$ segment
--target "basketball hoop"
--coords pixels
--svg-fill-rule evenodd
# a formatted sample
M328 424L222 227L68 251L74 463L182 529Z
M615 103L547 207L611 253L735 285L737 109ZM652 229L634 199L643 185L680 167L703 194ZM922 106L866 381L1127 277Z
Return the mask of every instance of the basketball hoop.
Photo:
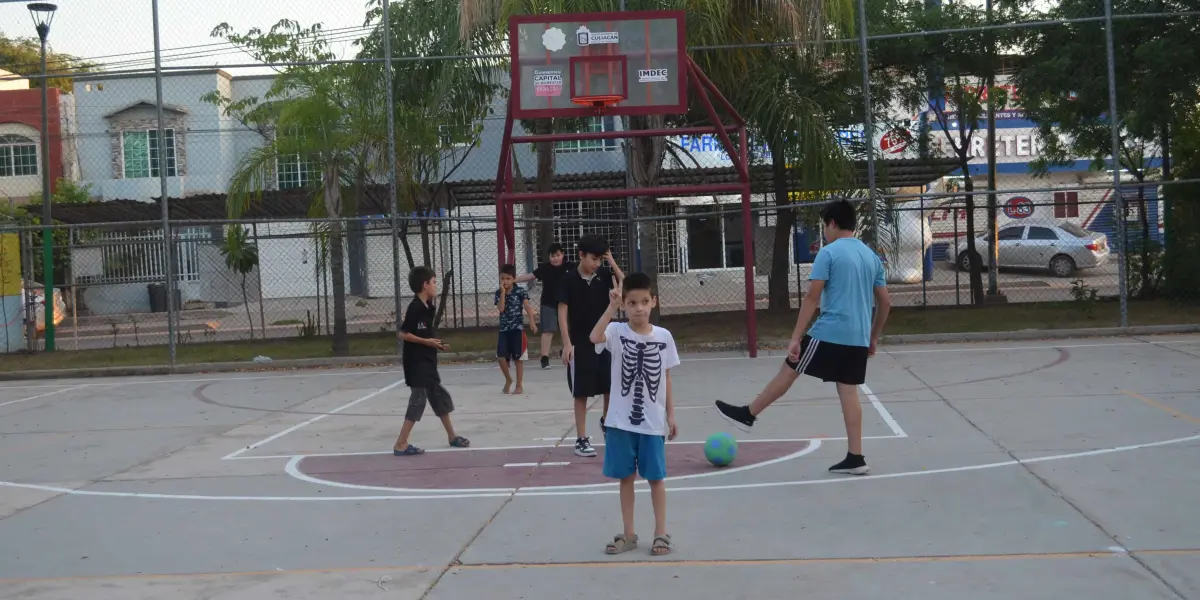
M618 95L593 95L589 96L576 96L571 98L571 101L582 106L591 106L594 111L598 114L605 114L610 107L615 106L621 102L624 98Z

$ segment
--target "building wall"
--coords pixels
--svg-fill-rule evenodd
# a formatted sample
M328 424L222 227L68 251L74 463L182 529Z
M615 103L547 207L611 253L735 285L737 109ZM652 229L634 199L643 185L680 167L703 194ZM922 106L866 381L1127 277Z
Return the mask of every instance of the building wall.
M177 175L168 178L168 195L177 197L224 192L241 155L250 148L257 135L222 114L218 107L202 100L204 95L216 90L236 96L237 81L218 69L165 74L163 82L164 126L175 129ZM128 179L124 178L120 131L131 129L151 129L157 127L156 96L153 76L112 79L88 78L76 79L75 88L81 179L92 186L95 194L104 199L125 199L148 200L160 196L159 177L143 177Z
M64 175L63 152L63 126L61 91L53 88L48 90L47 105L48 109L49 161L43 160L41 146L41 88L0 90L0 135L13 134L28 138L37 144L38 162L38 174L29 176L0 177L0 199L6 202L11 198L14 203L26 203L30 195L41 192L41 178L42 168L48 165L52 191L56 181ZM28 80L16 80L23 81L28 85Z

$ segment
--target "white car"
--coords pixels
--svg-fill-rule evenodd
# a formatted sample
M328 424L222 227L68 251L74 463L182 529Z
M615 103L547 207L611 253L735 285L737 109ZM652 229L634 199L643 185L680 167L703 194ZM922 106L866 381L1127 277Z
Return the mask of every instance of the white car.
M999 267L1047 268L1056 277L1068 277L1078 269L1094 268L1105 265L1110 252L1106 235L1084 229L1068 221L1057 222L1042 222L1009 224L999 229ZM966 237L956 240L946 254L946 260L964 271L970 271ZM976 250L980 255L982 264L986 270L990 236L976 237Z

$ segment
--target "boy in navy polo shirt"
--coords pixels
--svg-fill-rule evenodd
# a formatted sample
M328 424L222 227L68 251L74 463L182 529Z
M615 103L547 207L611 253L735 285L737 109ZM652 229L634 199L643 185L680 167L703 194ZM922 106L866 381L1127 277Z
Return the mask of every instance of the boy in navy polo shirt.
M501 393L509 394L511 389L514 394L523 394L523 357L525 350L524 324L522 310L528 314L532 331L537 334L537 325L534 321L535 315L525 290L515 283L516 275L515 264L504 264L500 270L500 289L496 291L494 302L499 312L499 332L497 348L497 359L506 382ZM508 368L512 362L516 372L516 387L511 388L513 381Z
M402 340L402 359L405 381L412 390L402 429L393 449L396 456L405 456L423 454L424 450L409 443L409 437L415 423L421 419L427 403L431 405L435 415L439 417L446 431L451 446L461 448L469 447L469 440L455 433L450 417L454 409L451 397L442 385L437 368L437 351L450 348L436 337L435 327L436 311L433 301L437 294L436 279L432 270L424 266L413 268L409 275L409 284L415 296L409 305L400 328L399 336Z
M727 418L748 428L754 424L759 414L786 392L801 374L835 383L847 431L848 451L846 458L829 468L829 472L858 475L866 474L870 469L862 452L862 411L857 389L864 382L868 359L875 354L891 305L881 260L873 250L855 237L857 218L853 205L843 199L826 205L821 214L827 244L820 250L812 266L809 291L803 298L796 325L788 349L788 356L778 373L750 405L736 406L717 400L717 409ZM807 327L819 307L821 313L812 327Z

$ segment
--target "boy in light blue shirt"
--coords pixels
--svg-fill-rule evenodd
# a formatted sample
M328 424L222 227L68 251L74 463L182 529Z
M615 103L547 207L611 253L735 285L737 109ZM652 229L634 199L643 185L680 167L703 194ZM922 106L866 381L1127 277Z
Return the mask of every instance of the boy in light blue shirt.
M862 452L862 412L857 390L864 382L868 358L874 355L891 306L883 266L876 253L855 237L856 219L855 209L848 201L840 200L827 205L821 212L827 244L819 252L813 263L808 294L802 300L797 323L788 347L788 357L777 374L750 405L736 406L717 400L716 405L723 416L748 428L752 426L761 412L786 393L801 373L836 384L847 430L848 450L847 458L830 468L830 472L862 475L870 471ZM809 329L808 325L820 305L820 315Z

